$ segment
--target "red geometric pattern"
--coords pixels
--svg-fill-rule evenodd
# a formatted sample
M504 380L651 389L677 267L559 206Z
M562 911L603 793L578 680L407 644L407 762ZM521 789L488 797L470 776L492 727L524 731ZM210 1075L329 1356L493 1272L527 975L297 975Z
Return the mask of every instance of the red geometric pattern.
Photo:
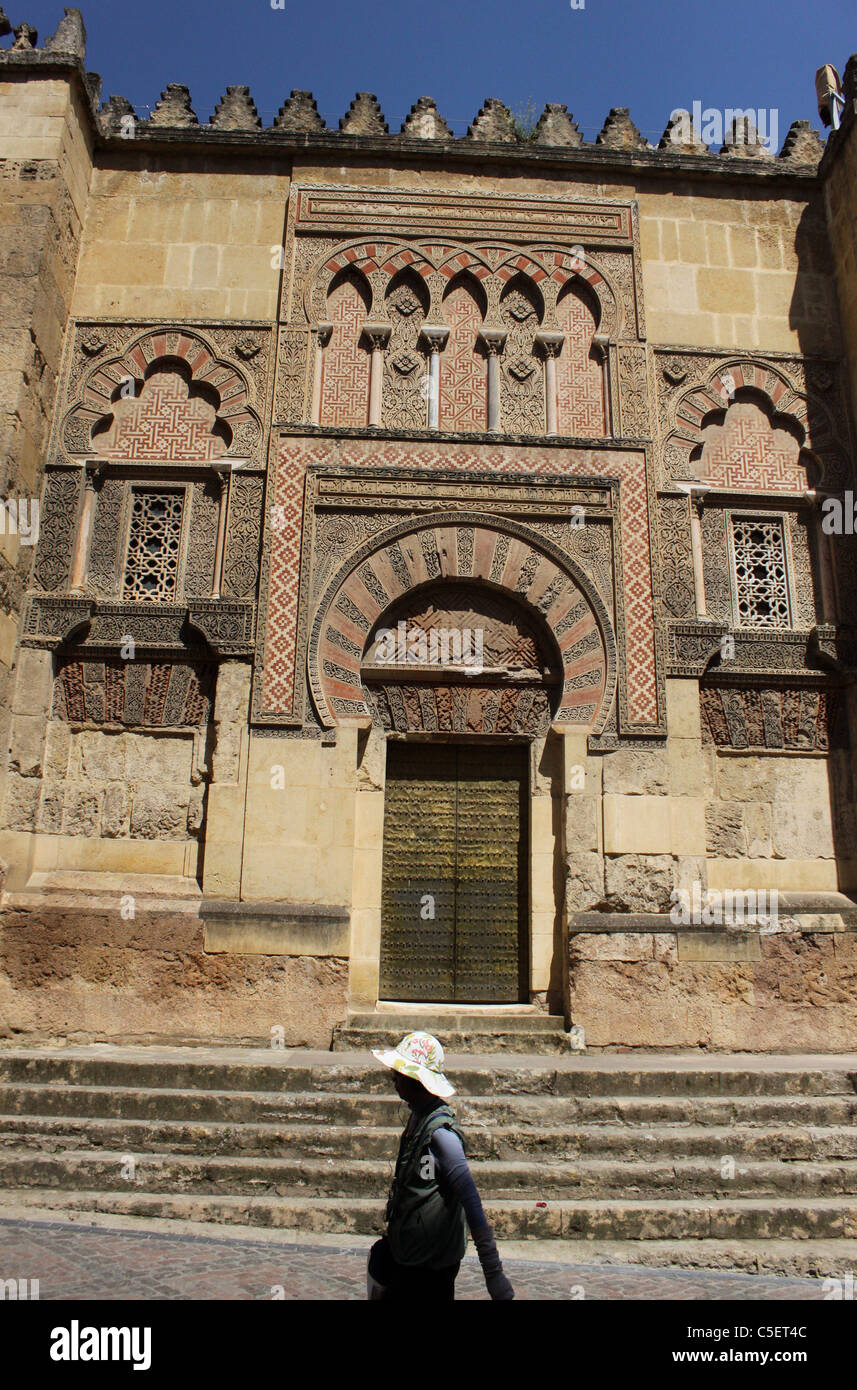
M487 426L487 377L485 360L476 352L477 334L482 324L482 311L464 279L450 290L443 302L443 312L450 329L448 340L440 361L440 427L445 430L461 432L483 432Z
M187 383L176 373L162 373L144 382L139 397L120 398L112 405L113 421L106 433L98 437L98 451L109 460L148 460L189 462L206 461L223 456L227 449L224 439L211 433L216 417L215 409L199 397L189 397Z
M561 293L556 306L557 321L560 329L565 335L565 341L556 362L558 429L560 435L589 438L601 438L606 434L601 364L589 357L596 324L592 312L572 288Z
M93 426L116 413L116 408L123 399L118 393L120 387L130 381L144 381L155 363L164 362L169 366L176 359L185 364L193 385L203 385L216 391L218 417L230 426L252 420L252 415L247 406L247 386L234 368L216 360L198 337L178 329L148 333L137 341L127 353L98 367L86 381L78 414L90 419Z
M476 527L467 578L494 580L535 606L542 602L546 625L559 635L564 690L556 714L557 721L591 726L603 702L608 667L603 638L591 608L571 579L550 559L522 540L509 541L508 535L487 527ZM329 714L335 714L340 701L349 710L362 705L361 654L365 636L390 605L427 581L427 552L437 556L437 572L442 581L459 577L455 526L428 529L415 522L413 533L400 537L395 546L399 566L390 562L390 547L382 547L350 574L329 607L318 648L317 688L326 701ZM441 610L440 623L459 628L482 628L485 616L465 613L464 622L443 617L441 600L436 593L431 607ZM486 666L510 665L508 651L501 657L491 650L491 625L486 635ZM432 624L421 619L416 625L424 631ZM394 614L401 619L403 610L397 607Z
M774 427L764 412L754 402L742 401L729 406L722 425L710 425L704 432L704 444L697 474L719 488L747 489L757 491L804 491L807 486L806 470L799 462L800 447L796 438L787 430Z
M362 327L368 312L368 287L356 271L350 269L329 293L327 301L328 320L334 324L330 339L323 353L322 406L321 422L339 427L364 426L368 423L370 355L360 343Z
M605 471L619 478L622 531L623 607L626 628L627 692L630 723L648 726L657 722L651 553L644 455L612 451L607 459L601 453L584 450L564 451L560 457L551 449L525 448L513 450L500 445L395 443L367 440L292 440L284 442L277 468L273 504L280 525L271 532L270 588L265 625L263 707L264 713L288 715L293 710L295 685L295 654L301 539L303 477L307 466L363 466L490 473L530 473L593 477Z

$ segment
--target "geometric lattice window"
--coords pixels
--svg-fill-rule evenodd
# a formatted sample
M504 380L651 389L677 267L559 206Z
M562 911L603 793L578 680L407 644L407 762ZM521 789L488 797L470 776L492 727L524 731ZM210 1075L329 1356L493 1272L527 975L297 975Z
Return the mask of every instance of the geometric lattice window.
M732 544L738 626L771 629L788 629L790 625L788 578L783 520L733 516L731 520Z
M182 526L183 491L133 489L132 494L132 513L124 581L123 598L168 603L175 598L177 584Z

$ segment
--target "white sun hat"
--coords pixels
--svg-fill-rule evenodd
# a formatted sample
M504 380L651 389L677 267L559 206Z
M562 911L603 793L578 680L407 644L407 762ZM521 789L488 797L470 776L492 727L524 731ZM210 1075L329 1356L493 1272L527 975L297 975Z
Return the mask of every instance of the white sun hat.
M455 1090L443 1074L444 1052L439 1040L427 1032L415 1032L407 1034L394 1049L373 1049L373 1056L387 1067L418 1081L433 1095L444 1098L455 1094Z

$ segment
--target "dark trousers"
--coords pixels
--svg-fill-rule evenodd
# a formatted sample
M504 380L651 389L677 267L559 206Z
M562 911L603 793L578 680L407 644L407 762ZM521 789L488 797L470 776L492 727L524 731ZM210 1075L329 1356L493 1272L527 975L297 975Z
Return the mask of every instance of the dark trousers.
M404 1266L396 1263L391 1254L387 1238L383 1237L371 1247L368 1266L369 1273L374 1280L386 1288L385 1300L408 1302L425 1299L435 1302L454 1301L455 1280L460 1267L460 1261L441 1269L431 1269L426 1266Z

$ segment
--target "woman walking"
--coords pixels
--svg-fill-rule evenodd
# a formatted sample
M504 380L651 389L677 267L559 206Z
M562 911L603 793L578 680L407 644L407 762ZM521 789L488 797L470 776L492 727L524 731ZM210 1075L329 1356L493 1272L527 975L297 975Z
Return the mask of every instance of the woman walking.
M429 1298L433 1301L453 1301L455 1280L466 1248L469 1225L490 1296L494 1300L513 1300L514 1289L503 1271L491 1227L487 1221L466 1157L454 1111L444 1101L456 1092L443 1074L444 1052L439 1040L426 1032L409 1033L393 1050L373 1050L374 1057L393 1070L396 1090L412 1111L401 1140L386 1212L387 1233L370 1251L367 1279L368 1298L401 1301Z

